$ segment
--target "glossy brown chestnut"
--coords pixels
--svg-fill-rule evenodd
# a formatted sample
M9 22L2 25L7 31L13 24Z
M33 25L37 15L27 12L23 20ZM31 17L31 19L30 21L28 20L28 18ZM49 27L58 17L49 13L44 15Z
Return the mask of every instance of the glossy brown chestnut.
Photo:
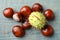
M17 25L12 28L12 32L16 37L20 37L24 36L25 30L24 32L23 28Z
M19 22L22 21L22 17L20 13L18 12L14 12L13 17L14 20Z
M54 18L54 14L52 10L50 9L46 9L43 14L44 14L44 15L48 20L52 20Z
M30 23L29 23L27 19L23 24L22 22L22 28L25 29L30 29L31 27Z
M14 12L12 8L5 8L3 11L3 15L8 18L12 17Z
M51 36L53 33L53 29L51 25L46 25L44 29L43 27L41 30L41 33L45 36Z
M41 9L43 9L41 4L37 3L35 3L32 7L32 11L38 11L39 12L43 10Z
M31 12L31 8L28 6L23 6L20 10L21 15L26 19L28 18Z

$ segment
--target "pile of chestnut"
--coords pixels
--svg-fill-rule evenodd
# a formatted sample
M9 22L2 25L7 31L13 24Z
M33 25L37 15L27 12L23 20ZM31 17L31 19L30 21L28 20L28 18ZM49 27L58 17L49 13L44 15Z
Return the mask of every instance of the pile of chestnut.
M26 5L21 8L19 12L13 12L15 11L11 8L5 8L3 11L3 15L7 18L14 18L12 19L18 22L21 22L22 23L21 27L20 25L17 25L13 26L12 31L12 32L16 37L20 37L24 36L25 32L25 30L31 28L31 26L29 22L28 18L31 13L32 12L36 11L34 12L38 11L39 12L43 12L43 14L46 18L48 20L52 20L54 18L54 14L52 10L51 9L47 9L43 11L42 11L43 9L42 5L38 3L37 3L33 4L32 8L30 8L30 7ZM51 36L53 33L53 29L51 25L47 24L46 24L44 28L41 29L41 33L45 36Z

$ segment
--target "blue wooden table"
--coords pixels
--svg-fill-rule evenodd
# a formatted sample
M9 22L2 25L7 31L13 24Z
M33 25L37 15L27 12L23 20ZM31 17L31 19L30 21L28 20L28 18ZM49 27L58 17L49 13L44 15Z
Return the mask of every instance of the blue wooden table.
M60 40L60 0L0 0L0 40ZM55 19L53 21L49 21L49 24L52 25L52 26L54 30L54 34L50 37L46 37L41 34L41 32L32 28L30 30L26 30L26 35L22 38L18 38L13 35L11 31L12 27L15 25L19 25L21 24L17 22L12 19L5 18L3 15L3 9L7 7L12 7L13 8L15 12L19 12L20 8L25 5L27 5L31 7L33 7L31 6L35 3L39 3L43 6L44 10L49 8L53 10L55 15Z

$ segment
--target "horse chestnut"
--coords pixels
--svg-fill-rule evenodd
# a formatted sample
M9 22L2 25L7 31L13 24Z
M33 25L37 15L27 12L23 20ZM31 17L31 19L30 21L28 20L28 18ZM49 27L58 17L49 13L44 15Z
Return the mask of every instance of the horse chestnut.
M12 8L5 8L3 11L3 15L8 18L12 17L14 12Z
M51 25L46 25L44 29L43 27L41 30L41 33L45 36L51 36L53 34L53 30Z
M52 10L50 9L46 9L43 13L46 18L46 19L51 20L54 18L54 14Z
M28 18L31 12L31 8L28 6L23 6L20 10L21 15L26 19Z
M43 10L41 9L43 9L41 4L37 3L35 3L32 7L32 11L38 11L39 12Z
M12 33L17 37L22 37L23 36L25 31L24 32L23 28L18 25L14 26L12 29Z
M22 27L23 29L27 29L31 28L31 26L29 22L28 21L27 19L23 24L22 22Z

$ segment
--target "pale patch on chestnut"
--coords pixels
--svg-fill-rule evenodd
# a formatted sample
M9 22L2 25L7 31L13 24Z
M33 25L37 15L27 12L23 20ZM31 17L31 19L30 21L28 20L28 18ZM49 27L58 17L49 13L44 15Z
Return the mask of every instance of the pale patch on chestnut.
M15 14L14 16L13 14L13 18L15 21L19 21L19 18L17 14Z
M17 12L16 12L13 14L13 18L14 20L19 22L19 20L20 22L22 18L21 15Z

